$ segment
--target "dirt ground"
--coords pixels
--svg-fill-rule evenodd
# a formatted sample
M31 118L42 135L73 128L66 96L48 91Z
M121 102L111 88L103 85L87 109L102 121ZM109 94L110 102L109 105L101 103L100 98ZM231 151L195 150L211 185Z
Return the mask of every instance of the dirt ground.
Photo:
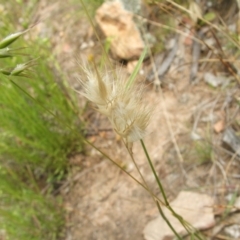
M187 63L181 70L176 70L178 66L173 66L167 74L160 91L156 92L152 84L141 80L145 85L144 100L155 107L154 114L149 125L148 134L144 140L170 201L174 199L181 190L189 190L201 193L205 193L214 198L216 219L221 207L227 204L227 198L233 194L239 194L238 190L240 169L238 156L222 146L222 130L218 133L214 132L214 127L217 122L224 122L224 129L239 118L238 106L232 100L228 102L229 98L233 99L237 94L236 81L224 89L211 87L201 80L206 68L201 70L198 76L200 81L194 84L189 82L190 67ZM156 218L159 214L155 204L145 190L94 149L87 147L86 155L76 155L71 158L72 170L62 188L62 194L65 200L64 206L66 210L66 236L64 240L143 240L143 229L150 220ZM81 85L75 79L78 74L77 69L76 59L87 58L92 55L97 58L100 51L100 45L94 36L93 31L78 3L65 1L58 1L50 2L42 0L39 7L40 17L47 19L37 26L39 34L45 34L50 37L53 45L53 52L60 61L60 65L69 78L72 87L79 90ZM119 140L111 129L106 119L90 108L83 117L88 119L89 140L120 164L130 173L139 179L138 175L124 145ZM138 165L147 182L153 191L161 197L152 173L149 167L140 143L134 143L133 152ZM185 62L191 62L191 45L185 45ZM79 97L80 104L84 105L85 100ZM212 237L211 229L206 233ZM206 70L211 71L211 67ZM213 67L212 71L217 71ZM201 140L197 139L201 135ZM83 44L87 45L84 49Z

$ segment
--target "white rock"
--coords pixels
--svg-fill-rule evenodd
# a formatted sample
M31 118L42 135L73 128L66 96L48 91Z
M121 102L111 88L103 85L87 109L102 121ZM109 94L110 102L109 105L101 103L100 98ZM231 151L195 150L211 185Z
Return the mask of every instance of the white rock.
M140 34L133 20L133 14L130 12L124 9L123 5L119 1L115 1L111 2L104 2L96 12L96 16L95 17L98 24L100 28L103 32L107 38L111 39L111 50L114 56L114 57L127 60L132 59L138 59L142 52L144 48L144 44Z
M197 229L206 229L212 227L215 223L213 211L212 207L214 203L212 198L208 195L191 192L182 191L174 201L170 204L176 213L183 217L184 221L185 220ZM160 215L159 217L149 222L144 229L143 233L146 240L167 240L172 239L175 237L173 233L164 220ZM167 218L170 222L174 228L180 235L184 235L187 233L185 229L178 220L172 215L168 209L163 208L164 213Z

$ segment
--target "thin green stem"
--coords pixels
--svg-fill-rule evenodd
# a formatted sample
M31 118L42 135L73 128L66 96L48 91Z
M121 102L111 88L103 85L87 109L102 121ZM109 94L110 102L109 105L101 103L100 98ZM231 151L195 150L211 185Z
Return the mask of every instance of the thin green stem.
M154 167L152 163L151 159L149 155L145 145L142 139L140 141L143 148L145 154L147 158L149 164L156 180L158 184L160 190L163 196L166 206L170 206L166 196L165 192L161 183L158 177Z
M26 167L26 168L29 175L31 179L31 181L33 184L36 190L36 191L40 193L41 192L38 185L37 186L37 182L35 178L33 172L32 174L32 170L28 164Z
M152 171L157 182L160 190L163 196L166 207L170 210L174 217L176 217L185 229L189 234L192 234L192 229L190 229L188 227L189 224L178 214L173 210L168 201L163 187L161 183L159 178L158 178L157 174L150 157L148 153L147 149L142 139L140 141L143 148L144 152L146 156ZM196 233L196 237L200 240L202 239ZM170 226L170 221L169 223L166 221L170 228L173 230ZM176 236L178 237L180 236L176 235L175 230L173 231ZM196 230L193 227L193 229L195 232ZM166 220L166 215L164 219ZM162 216L161 212L160 213Z
M147 189L153 200L156 204L158 208L160 214L166 222L170 228L177 237L178 239L182 239L175 230L167 218L164 214L162 210L158 201L159 200L156 200L154 195L152 191L149 189L148 185L145 180L135 160L131 151L126 145L125 143L124 143L135 166L139 174Z
M126 85L126 89L130 88L133 84L136 79L136 77L140 69L142 63L146 55L147 51L147 47L146 46L143 50L135 68L134 69L132 73L128 79Z
M182 239L179 234L178 234L174 228L171 224L169 220L167 218L163 212L163 211L158 201L156 201L157 206L160 213L162 217L165 221L176 236L177 238L181 240Z

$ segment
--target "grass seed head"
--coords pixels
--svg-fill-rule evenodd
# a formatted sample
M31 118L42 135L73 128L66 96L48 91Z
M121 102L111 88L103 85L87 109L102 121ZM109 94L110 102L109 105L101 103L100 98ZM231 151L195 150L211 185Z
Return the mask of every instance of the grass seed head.
M22 31L24 32L18 32L10 35L6 37L0 41L0 49L2 49L8 46L14 42L22 35L27 31Z
M0 58L4 58L13 57L13 56L14 55L10 54L10 50L7 46L7 48L0 49Z
M137 89L137 86L132 86L126 89L126 82L124 76L118 72L116 74L112 74L106 71L106 73L104 74L95 73L87 68L83 68L84 72L87 78L86 81L81 80L83 91L82 95L86 97L90 101L94 103L97 107L99 112L107 116L113 126L114 130L128 143L136 141L141 139L145 136L147 127L151 116L152 108L143 103L141 99L142 94L142 90Z

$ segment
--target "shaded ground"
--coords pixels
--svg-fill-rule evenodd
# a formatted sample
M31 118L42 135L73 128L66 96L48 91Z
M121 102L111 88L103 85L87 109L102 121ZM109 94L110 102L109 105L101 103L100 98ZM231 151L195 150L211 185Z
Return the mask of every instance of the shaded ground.
M145 140L146 145L166 190L169 200L174 199L181 190L186 189L209 194L213 197L216 204L214 210L221 213L220 206L226 206L226 196L231 197L233 193L238 193L239 162L234 160L238 157L222 147L222 133L214 133L214 124L220 120L224 121L225 127L237 119L239 120L238 107L233 100L236 93L236 88L234 83L226 89L212 88L202 81L195 85L189 84L189 64L180 71L175 71L177 64L166 75L162 91L154 92L152 85L146 84L144 100L155 106L155 111L149 129L149 134ZM158 216L158 211L150 196L141 187L102 156L95 150L88 148L87 156L77 155L71 158L72 172L61 189L65 200L66 216L66 240L102 240L143 239L142 230L148 221ZM41 13L47 20L39 27L39 31L46 30L45 34L50 34L54 46L53 50L60 62L62 68L68 76L73 87L79 91L79 83L74 79L77 75L75 56L86 58L93 55L97 58L99 46L79 6L57 1L52 5L42 0ZM106 120L90 109L87 116L90 123L88 128L91 133L90 140L120 164L126 167L128 171L139 179L133 164L130 159L124 146L115 136ZM135 143L133 148L133 152L141 171L154 192L158 194L158 189L143 152L139 143ZM185 45L185 62L191 62L191 45ZM201 141L193 141L200 135ZM200 79L205 70L199 72ZM80 98L80 104L83 105L84 100ZM230 96L231 101L227 102ZM208 234L212 234L210 229Z

